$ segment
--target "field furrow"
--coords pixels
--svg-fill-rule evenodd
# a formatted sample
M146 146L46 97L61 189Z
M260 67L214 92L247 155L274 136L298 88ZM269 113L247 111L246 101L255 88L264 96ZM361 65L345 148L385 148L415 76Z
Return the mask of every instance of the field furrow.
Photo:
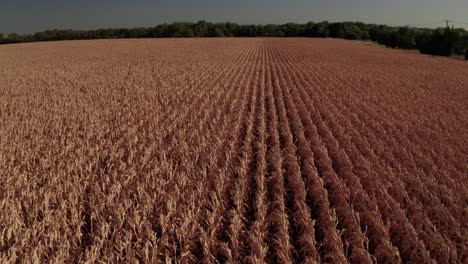
M267 117L268 137L266 137L268 166L267 170L268 180L267 184L269 203L267 222L268 225L267 240L270 246L267 258L275 263L292 263L293 247L290 235L292 226L289 221L286 205L287 194L284 183L285 181L282 168L283 160L282 160L280 139L279 132L278 116L273 92L272 63L268 63L266 67L266 76L267 80L266 91ZM266 52L267 62L270 62L272 58L271 52Z
M193 188L196 193L192 201L185 201L189 204L197 200L197 206L191 208L194 218L189 220L195 225L195 231L191 233L190 241L194 243L192 251L198 259L211 259L208 249L208 245L209 241L196 240L196 236L205 236L204 231L200 228L206 228L203 223L200 223L204 217L210 217L202 211L207 209L209 201L213 195L219 195L219 188L221 187L216 186L219 180L225 180L220 177L225 162L229 159L228 148L232 148L231 134L233 130L236 130L238 116L229 114L241 108L245 100L245 96L242 87L248 74L249 67L244 67L241 66L237 67L234 79L231 83L225 86L235 91L235 98L224 97L222 104L223 108L216 111L216 116L207 118L204 128L197 138L192 133L188 146L199 140L205 141L203 148L201 153L194 153L194 168L201 173L197 178L197 183ZM251 50L246 57L240 61L245 61L255 55ZM212 134L216 135L212 139L208 139L203 135ZM213 209L217 208L217 205L213 205ZM210 225L216 224L212 221ZM217 109L215 106L211 108Z
M397 218L402 221L395 223L391 222L392 225L398 226L399 229L408 230L397 235L412 237L413 238L403 239L405 241L409 240L411 243L405 242L405 247L398 242L396 245L401 253L404 262L406 258L414 258L406 260L422 262L428 261L429 257L428 253L425 248L424 244L420 242L415 231L406 218L406 213L400 208L392 198L388 198L389 195L384 190L378 191L378 185L374 185L374 181L365 181L368 183L364 186L364 190L376 199L378 208L383 217L384 221L391 220L390 215L398 214L403 217ZM353 168L352 161L357 154L351 150L348 150L347 145L341 146L334 134L339 134L339 130L335 129L329 129L325 123L323 123L322 133L325 138L328 138L328 142L334 162L334 169L344 171L347 169L352 172ZM320 113L329 124L334 123L333 118L327 118L328 111ZM393 243L400 240L396 240L397 234L391 232L395 229L390 228L389 232ZM372 178L379 181L379 179L377 175ZM384 197L388 196L383 199L380 197Z
M194 125L191 129L185 129L181 131L180 142L172 149L171 156L171 160L177 159L184 167L179 169L184 170L191 182L187 182L188 188L184 195L180 195L176 202L179 206L175 212L174 219L180 219L186 221L174 226L172 236L175 237L182 230L188 237L179 237L178 239L190 241L184 244L185 248L181 250L181 255L185 256L180 260L183 261L193 256L187 252L193 251L195 241L191 240L195 237L198 223L194 221L198 216L204 200L207 196L205 188L208 186L208 182L213 175L213 171L218 170L219 160L224 154L223 149L229 143L224 140L230 132L228 124L233 121L228 119L234 107L239 107L243 98L240 98L243 91L241 87L246 68L235 66L240 64L253 54L250 52L240 56L234 65L232 72L228 71L230 75L224 80L229 80L229 83L220 82L214 89L219 91L218 102L211 100L210 105L205 109L210 110L203 117L198 119L199 123ZM196 141L198 143L196 148L190 148ZM207 134L213 136L210 138L206 138ZM186 219L187 215L193 216ZM193 131L201 131L196 133Z
M235 149L232 153L231 162L227 163L224 171L226 179L226 181L219 196L222 199L219 214L220 221L213 232L216 238L213 255L222 260L231 261L235 258L240 259L239 251L241 250L240 246L235 247L239 241L239 233L242 226L243 207L244 208L242 190L240 184L245 184L246 178L244 174L248 171L247 163L251 162L251 143L253 135L254 123L253 125L254 114L256 110L256 102L257 90L253 80L258 77L258 69L260 66L260 54L258 48L255 51L256 56L252 59L251 79L250 77L245 84L248 87L245 107L243 119L238 135L236 139ZM236 252L231 252L233 248Z
M401 179L406 180L410 179L404 175L411 173L407 171L401 171L401 168L396 168L399 172L394 171L395 169L386 167L386 164L378 163L373 164L378 171L387 171L386 175L396 174L402 176L388 178L387 186L404 186L404 188L393 188L389 191L393 198L400 204L405 205L404 210L406 210L411 224L415 226L415 230L424 242L433 256L440 262L447 262L451 259L456 259L456 248L449 242L444 240L438 230L424 213L427 209L422 207L421 202L415 202L413 197L411 200L405 190L409 186L415 186L411 188L416 188L423 184L412 181L412 184L404 184ZM348 131L352 131L355 137L354 142L350 142L348 138L341 136L339 141L343 140L347 146L351 146L353 153L360 153L360 155L353 155L353 164L360 163L364 158L371 155L371 159L377 160L377 155L370 149L361 148L357 149L356 146L362 146L367 145L374 146L382 144L374 141L373 143L363 142L350 127L355 127L363 130L368 129L364 126L358 126L355 122L353 126L347 124L348 130L346 127L335 126L335 130ZM329 118L339 121L338 123L345 123L355 118L353 117L346 119L342 116L336 115ZM339 111L333 104L326 107L337 109L326 113L335 113ZM419 201L425 201L419 195ZM371 134L370 138L377 138ZM388 134L381 131L379 134ZM420 195L424 192L419 191L418 194ZM347 109L343 107L341 111ZM359 118L356 122L361 122ZM456 229L456 224L453 225ZM349 99L347 101L354 101ZM379 122L372 122L376 124ZM358 110L354 112L360 112Z
M303 262L314 262L319 260L315 238L315 222L311 217L310 209L306 203L306 191L302 177L301 170L297 157L297 148L294 143L294 139L290 127L290 122L288 119L284 102L282 89L288 88L282 81L280 73L277 68L277 65L273 63L272 72L273 91L277 112L281 151L283 163L283 170L285 181L285 186L287 197L285 201L289 212L289 220L291 224L290 235L292 239L295 250L294 254L296 261ZM330 239L324 239L323 243L329 252L329 256L327 255L327 259L334 260L332 259L340 260L339 242L335 240L335 235ZM274 51L270 50L274 57Z
M308 185L310 189L309 194L311 203L323 200L330 200L329 204L336 212L336 223L344 244L345 254L351 262L362 263L372 263L372 257L368 252L366 245L367 239L361 230L359 224L359 217L350 205L350 191L338 177L337 173L333 170L332 161L328 154L326 147L324 149L325 142L321 142L317 129L310 117L310 114L305 105L304 100L307 96L302 96L297 92L298 87L303 87L291 65L288 72L285 70L287 79L291 80L290 89L292 99L288 100L288 104L296 110L288 111L291 113L297 112L298 117L291 116L290 120L298 119L297 124L303 124L296 129L300 136L297 141L298 146L303 150L301 155L303 162L309 158L312 160L309 162L315 166L314 170L305 175L309 175ZM280 65L287 65L287 54L282 54L277 58L282 58ZM333 215L328 207L322 215ZM327 204L321 206L318 208L326 208ZM326 223L321 223L320 226L326 226ZM320 185L324 189L316 189ZM313 198L312 195L318 195Z
M244 196L248 199L244 202L249 204L245 219L246 223L246 229L241 238L245 241L246 258L242 261L253 263L261 263L266 262L268 247L265 243L266 237L266 220L267 212L266 181L268 180L266 177L266 147L265 142L266 138L265 97L265 82L267 60L265 48L262 43L261 54L262 52L262 67L260 73L260 78L257 83L258 87L258 99L258 113L255 119L257 140L254 143L253 150L255 163L254 165L255 171L251 170L252 175L250 175L252 188L251 192Z
M359 180L344 171L336 169L336 153L337 149L330 146L330 142L335 140L329 133L328 129L325 127L319 111L322 108L312 108L319 104L311 100L309 91L300 88L302 98L308 102L306 105L310 116L315 123L314 126L309 125L305 131L309 133L309 140L311 140L311 145L315 147L317 158L316 164L319 170L323 170L324 178L324 184L330 188L330 193L335 196L345 196L346 192L336 191L332 193L332 186L337 184L341 181L349 185L349 189L354 190L350 194L351 201L355 200L360 202L356 204L352 204L353 208L358 210L366 230L370 233L371 247L371 252L375 252L381 259L393 259L398 258L398 252L394 251L389 243L389 238L385 239L388 235L380 216L377 205L369 198L367 193L363 188ZM303 74L298 80L302 82L300 87L314 87L316 84L303 81ZM332 178L335 171L341 178L341 180ZM319 73L313 74L316 77ZM291 63L289 67L294 67Z

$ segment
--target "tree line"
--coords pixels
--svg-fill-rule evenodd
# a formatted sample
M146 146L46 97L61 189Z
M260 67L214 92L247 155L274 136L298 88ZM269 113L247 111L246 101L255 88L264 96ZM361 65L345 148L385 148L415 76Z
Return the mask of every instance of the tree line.
M325 22L315 23L311 22L303 24L291 23L277 25L273 24L263 25L241 25L234 23L212 23L204 21L200 21L196 23L180 23L162 24L155 27L85 30L48 30L31 34L22 35L13 33L6 35L0 34L0 44L66 40L105 39L130 38L158 38L181 37L295 37L338 38L354 40L367 40L376 42L391 48L416 49L425 54L444 56L458 55L465 54L465 58L468 59L468 32L463 29L448 28L428 29L409 27L392 27L383 25L367 24L359 22L337 22L333 23Z

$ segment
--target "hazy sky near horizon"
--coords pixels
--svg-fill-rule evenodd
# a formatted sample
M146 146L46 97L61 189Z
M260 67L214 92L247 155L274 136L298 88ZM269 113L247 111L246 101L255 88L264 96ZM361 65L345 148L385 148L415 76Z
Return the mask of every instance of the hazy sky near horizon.
M221 0L201 0L197 1L177 0L39 0L0 0L0 32L9 33L13 32L22 33L30 33L47 29L86 29L154 26L161 23L181 21L194 22L203 19L212 22L234 22L242 24L257 24L318 21L359 21L373 23L395 25L420 25L426 27L434 27L443 26L443 20L448 19L468 23L468 0L336 0L291 0L287 1L271 0L239 0L235 1ZM468 27L468 24L455 24L455 26Z

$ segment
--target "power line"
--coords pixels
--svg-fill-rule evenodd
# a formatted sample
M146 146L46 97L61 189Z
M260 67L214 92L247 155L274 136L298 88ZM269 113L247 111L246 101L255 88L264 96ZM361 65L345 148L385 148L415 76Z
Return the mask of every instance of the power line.
M448 27L450 27L450 23L451 24L463 25L468 26L468 22L465 22L453 20L443 20L443 21L431 23L412 24L406 25L404 26L409 27L425 27L438 25L441 26L444 24Z
M454 21L451 22L458 24L468 25L468 22Z
M429 26L440 25L442 24L439 20L439 22L428 23L414 24L405 25L405 26L410 27L422 27Z

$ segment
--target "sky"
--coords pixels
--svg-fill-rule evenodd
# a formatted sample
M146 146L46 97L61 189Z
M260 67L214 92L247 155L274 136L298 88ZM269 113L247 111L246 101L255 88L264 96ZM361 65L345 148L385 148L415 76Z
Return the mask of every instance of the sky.
M260 24L293 22L302 23L312 21L360 21L370 23L385 24L397 26L410 25L425 27L436 27L443 26L443 20L448 19L467 24L456 23L455 26L468 28L468 4L468 0L290 0L286 1L272 0L200 0L196 1L178 0L39 0L0 0L0 32L7 33L31 33L48 29L86 29L132 27L146 27L168 22L195 22L199 20L206 20L212 22L235 22L241 24Z

